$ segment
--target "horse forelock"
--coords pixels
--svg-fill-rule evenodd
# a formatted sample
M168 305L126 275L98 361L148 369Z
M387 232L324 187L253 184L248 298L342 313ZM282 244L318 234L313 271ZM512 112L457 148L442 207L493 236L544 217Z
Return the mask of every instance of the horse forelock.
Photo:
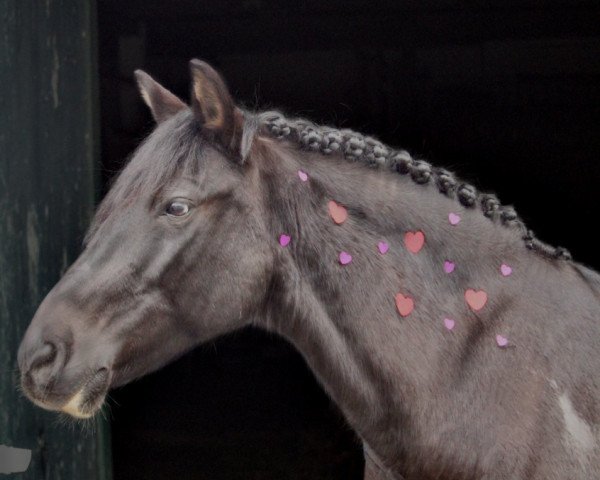
M170 119L160 124L137 148L116 178L99 207L84 240L85 245L114 209L126 207L132 200L141 195L154 197L175 178L185 173L195 177L199 171L200 154L203 140L198 133L199 129L190 110L186 109L175 115Z

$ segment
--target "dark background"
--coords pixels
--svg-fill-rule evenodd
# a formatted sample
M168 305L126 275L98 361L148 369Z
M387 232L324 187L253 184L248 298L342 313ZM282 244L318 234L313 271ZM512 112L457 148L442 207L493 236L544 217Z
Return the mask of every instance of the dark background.
M188 61L194 57L209 61L223 73L237 101L250 108L277 108L327 124L353 128L453 170L483 189L497 193L504 203L512 204L542 240L569 248L577 260L599 269L598 237L592 232L598 221L600 169L600 10L598 1L531 1L493 0L478 2L419 0L391 2L372 2L351 0L274 2L264 0L226 1L99 0L99 53L104 187L138 143L152 128L151 119L137 92L131 73L141 67L186 100L189 87ZM300 356L282 340L251 329L200 348L168 367L114 393L113 446L115 479L147 478L242 479L359 479L362 473L362 455L358 441L316 383Z

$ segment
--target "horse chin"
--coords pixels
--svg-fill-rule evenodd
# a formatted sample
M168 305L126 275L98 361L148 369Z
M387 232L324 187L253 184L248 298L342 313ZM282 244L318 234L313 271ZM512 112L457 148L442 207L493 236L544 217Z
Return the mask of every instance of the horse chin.
M60 409L60 411L78 419L82 419L91 418L101 408L107 393L109 385L109 373L107 369L101 369L92 376Z
M89 402L84 401L85 395L84 391L80 390L62 407L60 411L78 419L84 419L91 418L100 407L103 401L104 397L103 395L99 402L94 402L94 405L90 407Z
M70 396L59 392L54 392L52 388L45 391L33 385L24 378L21 383L23 392L34 404L46 410L66 413L71 416L80 419L90 418L101 408L107 393L110 387L110 382L111 372L106 368L101 368L92 375L87 377L75 393Z

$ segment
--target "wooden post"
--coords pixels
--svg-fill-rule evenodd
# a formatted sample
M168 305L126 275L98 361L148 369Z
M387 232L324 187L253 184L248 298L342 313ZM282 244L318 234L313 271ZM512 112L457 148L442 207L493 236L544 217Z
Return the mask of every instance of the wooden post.
M110 455L107 422L98 419L86 427L59 421L58 415L35 407L19 393L16 354L21 339L39 303L80 251L83 235L93 212L98 171L96 28L96 0L0 0L0 444L32 450L32 459L27 472L17 478L32 479L66 479L107 480L111 477Z

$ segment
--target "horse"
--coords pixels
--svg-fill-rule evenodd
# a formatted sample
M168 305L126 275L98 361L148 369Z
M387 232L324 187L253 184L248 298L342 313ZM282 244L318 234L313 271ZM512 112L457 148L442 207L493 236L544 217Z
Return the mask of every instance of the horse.
M512 207L462 181L451 172L356 132L322 126L275 111L253 112L237 106L220 74L204 61L191 60L191 103L189 106L144 72L134 72L142 96L157 126L140 145L99 206L84 241L82 253L41 303L19 347L18 358L23 392L38 406L85 419L99 411L108 391L157 369L198 345L250 324L284 337L295 346L363 444L366 480L599 479L600 365L600 274L573 260L567 250L550 246L536 238Z

